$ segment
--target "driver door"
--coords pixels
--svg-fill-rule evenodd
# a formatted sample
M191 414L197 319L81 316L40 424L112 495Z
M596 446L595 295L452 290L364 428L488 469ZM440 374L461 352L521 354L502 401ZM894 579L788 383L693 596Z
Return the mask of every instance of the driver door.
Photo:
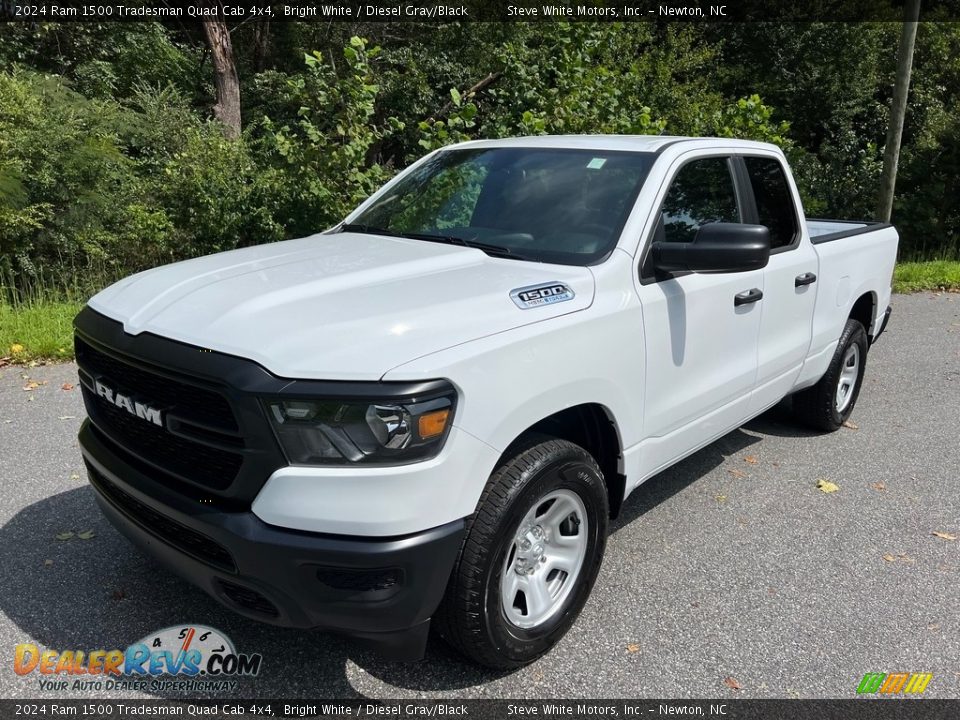
M670 180L660 208L660 217L654 238L648 240L638 286L645 332L645 369L644 446L639 477L643 479L741 424L749 417L750 397L756 381L764 270L729 273L678 273L667 276L655 271L649 251L649 241L690 242L700 227L711 222L745 222L733 157L687 155L671 169Z

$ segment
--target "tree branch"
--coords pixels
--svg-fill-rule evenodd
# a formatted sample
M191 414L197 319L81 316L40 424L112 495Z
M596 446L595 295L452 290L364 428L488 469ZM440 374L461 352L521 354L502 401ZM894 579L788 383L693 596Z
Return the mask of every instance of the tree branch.
M502 76L502 72L490 72L486 77L480 80L462 95L465 100L470 98L493 84ZM452 99L447 101L441 109L431 117L431 121L447 116L454 106Z

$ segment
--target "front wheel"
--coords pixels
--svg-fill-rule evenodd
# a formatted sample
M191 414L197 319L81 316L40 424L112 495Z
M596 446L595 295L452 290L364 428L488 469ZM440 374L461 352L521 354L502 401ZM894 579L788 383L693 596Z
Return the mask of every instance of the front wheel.
M547 652L567 631L580 612L596 580L605 548L609 509L605 483L595 460L582 448L567 441L537 437L504 460L490 478L474 515L468 520L467 533L435 625L446 642L474 661L492 668L507 669L523 666Z
M867 334L862 324L850 318L847 322L831 362L825 374L817 384L796 394L794 398L794 409L800 420L813 427L827 431L837 430L850 416L858 398L863 379L868 347Z

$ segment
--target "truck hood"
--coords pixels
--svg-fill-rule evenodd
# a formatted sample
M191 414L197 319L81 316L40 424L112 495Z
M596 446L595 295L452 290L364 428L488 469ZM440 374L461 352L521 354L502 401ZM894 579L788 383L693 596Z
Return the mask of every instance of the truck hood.
M134 335L146 332L216 351L252 359L279 377L342 380L376 380L397 365L465 342L587 308L595 295L593 275L587 268L518 261L491 257L479 250L424 241L355 233L334 233L241 249L163 266L128 277L94 296L88 303L94 310L123 323L125 331ZM522 309L509 297L512 290L555 281L565 284L575 294L571 300Z

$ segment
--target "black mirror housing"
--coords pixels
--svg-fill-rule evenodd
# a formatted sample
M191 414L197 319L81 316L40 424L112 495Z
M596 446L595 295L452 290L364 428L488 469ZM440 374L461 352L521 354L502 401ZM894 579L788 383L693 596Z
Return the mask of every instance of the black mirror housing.
M763 268L767 265L770 253L770 239L768 227L761 225L716 222L702 225L691 243L654 242L652 248L654 265L657 270L665 272L744 272Z

